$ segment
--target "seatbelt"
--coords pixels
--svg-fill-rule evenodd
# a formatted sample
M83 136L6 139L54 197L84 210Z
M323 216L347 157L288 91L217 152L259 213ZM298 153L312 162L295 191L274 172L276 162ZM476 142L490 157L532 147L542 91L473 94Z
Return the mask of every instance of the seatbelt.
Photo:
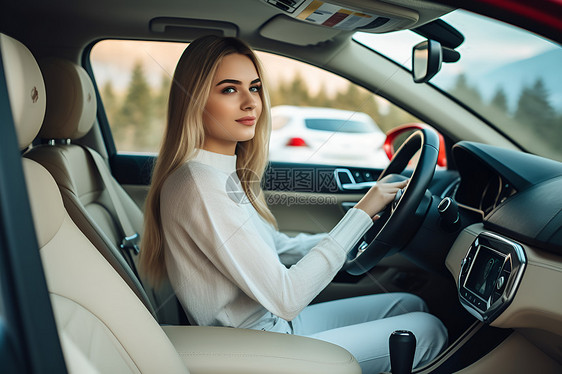
M139 252L139 244L140 238L139 234L135 231L123 206L116 190L113 179L105 162L101 155L89 147L83 146L84 149L88 151L92 158L104 185L108 191L109 199L117 215L117 219L123 238L120 247L127 256L131 267L140 282L139 274L137 272L136 267L130 253L131 251L137 256Z

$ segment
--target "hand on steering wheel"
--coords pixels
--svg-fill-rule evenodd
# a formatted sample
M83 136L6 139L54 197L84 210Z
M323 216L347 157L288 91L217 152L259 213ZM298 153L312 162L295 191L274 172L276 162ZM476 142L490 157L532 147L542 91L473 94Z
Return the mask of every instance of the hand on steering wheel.
M381 217L377 214L385 209L387 205L391 203L395 198L397 194L401 189L406 187L408 181L404 180L399 182L389 183L388 180L393 176L387 176L376 183L355 206L356 208L364 210L374 221Z
M396 253L402 249L416 232L429 205L430 201L424 198L427 188L432 180L437 162L439 146L439 138L435 130L425 128L416 131L407 139L397 152L385 170L381 174L378 180L386 182L395 177L398 182L407 178L399 175L406 167L414 155L419 151L419 157L411 177L404 190L396 195L393 203L388 206L383 217L371 229L366 235L368 245L360 251L351 251L343 268L349 273L355 275L363 274L371 269L383 258L388 254ZM360 207L368 205L371 209L376 209L377 202L365 202ZM384 183L383 185L397 187L396 183ZM367 194L376 194L370 190Z

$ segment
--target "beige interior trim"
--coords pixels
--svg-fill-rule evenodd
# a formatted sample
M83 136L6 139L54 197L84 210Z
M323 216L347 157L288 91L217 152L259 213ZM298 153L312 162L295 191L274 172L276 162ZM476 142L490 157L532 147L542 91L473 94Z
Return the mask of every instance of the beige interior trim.
M528 261L520 284L510 305L490 325L502 328L512 328L525 337L524 345L532 345L533 350L539 350L562 363L562 350L560 350L562 339L562 298L560 294L559 286L562 282L562 267L556 255L520 243L523 248ZM481 232L485 231L483 224L475 224L468 227L463 230L453 245L446 259L446 265L457 283L462 261L472 243ZM466 373L495 372L489 366L481 367L476 365L474 370ZM541 372L540 368L533 366L529 371L515 365L515 372ZM513 356L517 355L516 351L523 343L518 342L515 346L510 342L505 349L514 349ZM489 358L483 361L487 365L494 364L501 368L499 363L488 361L497 360ZM540 357L531 355L526 359L530 362ZM499 354L491 353L487 356L495 357L494 355L501 357L501 349ZM501 372L511 372L506 368L502 367ZM548 372L560 372L560 366L556 366L558 371L544 371ZM551 348L558 345L558 350ZM545 340L553 343L548 345Z
M543 351L543 352L562 365L562 336L553 333L548 331L535 329L518 329L517 331L530 342Z
M243 329L212 327L178 326L163 326L164 331L170 339L191 373L196 374L208 373L213 374L227 373L231 374L270 373L305 373L309 374L320 373L324 374L337 373L360 373L361 369L353 356L346 350L333 344L309 338L285 334Z
M523 328L533 328L545 330L562 336L562 296L560 288L562 281L562 267L559 256L545 252L523 245L524 250L527 257L527 265L519 287L511 304L491 325L498 327Z
M523 247L527 260L527 266L513 300L506 310L491 323L492 326L504 328L531 328L545 330L562 336L562 299L559 287L562 282L562 266L559 259L556 255L541 251L519 242ZM446 259L446 265L458 284L461 262L475 238L485 230L482 224L477 224L468 227L461 233L453 245Z
M301 232L314 233L329 232L341 219L345 213L342 207L342 202L356 202L360 200L363 195L357 194L341 195L283 191L265 191L266 200L272 212L277 219L279 224L279 230L290 235Z
M529 373L556 374L562 372L562 366L546 355L527 340L519 333L515 332L501 344L477 362L456 373L463 374L502 373Z

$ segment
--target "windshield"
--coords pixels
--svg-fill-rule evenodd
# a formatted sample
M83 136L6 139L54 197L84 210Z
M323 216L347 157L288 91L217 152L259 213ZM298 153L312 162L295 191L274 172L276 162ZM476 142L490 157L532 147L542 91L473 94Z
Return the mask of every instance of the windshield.
M453 26L464 35L465 41L457 50L462 55L457 63L444 63L441 70L430 82L472 109L527 150L540 155L562 161L562 75L559 70L562 65L562 50L559 45L546 40L524 30L490 19L467 12L458 10L441 18ZM354 39L393 60L410 70L412 47L425 39L410 30L381 35L359 32L354 35Z

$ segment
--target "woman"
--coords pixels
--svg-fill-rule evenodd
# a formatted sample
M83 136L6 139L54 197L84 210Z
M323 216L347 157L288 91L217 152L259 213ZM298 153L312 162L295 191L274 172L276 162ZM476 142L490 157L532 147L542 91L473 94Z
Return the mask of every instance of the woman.
M410 294L391 294L370 296L307 306L322 289L329 284L344 263L347 253L371 226L377 215L407 183L378 183L344 217L328 234L301 234L293 239L277 231L275 219L267 207L259 182L266 166L270 132L269 103L261 66L253 51L239 39L208 36L192 42L181 57L175 72L169 100L168 123L147 201L141 256L141 267L150 279L157 281L167 275L191 323L199 325L228 326L311 336L341 345L355 355L366 373L389 370L388 337L396 329L412 329L419 343L414 364L426 362L435 356L446 343L446 330L437 319L424 312L426 307L422 300ZM231 189L240 185L244 200Z

